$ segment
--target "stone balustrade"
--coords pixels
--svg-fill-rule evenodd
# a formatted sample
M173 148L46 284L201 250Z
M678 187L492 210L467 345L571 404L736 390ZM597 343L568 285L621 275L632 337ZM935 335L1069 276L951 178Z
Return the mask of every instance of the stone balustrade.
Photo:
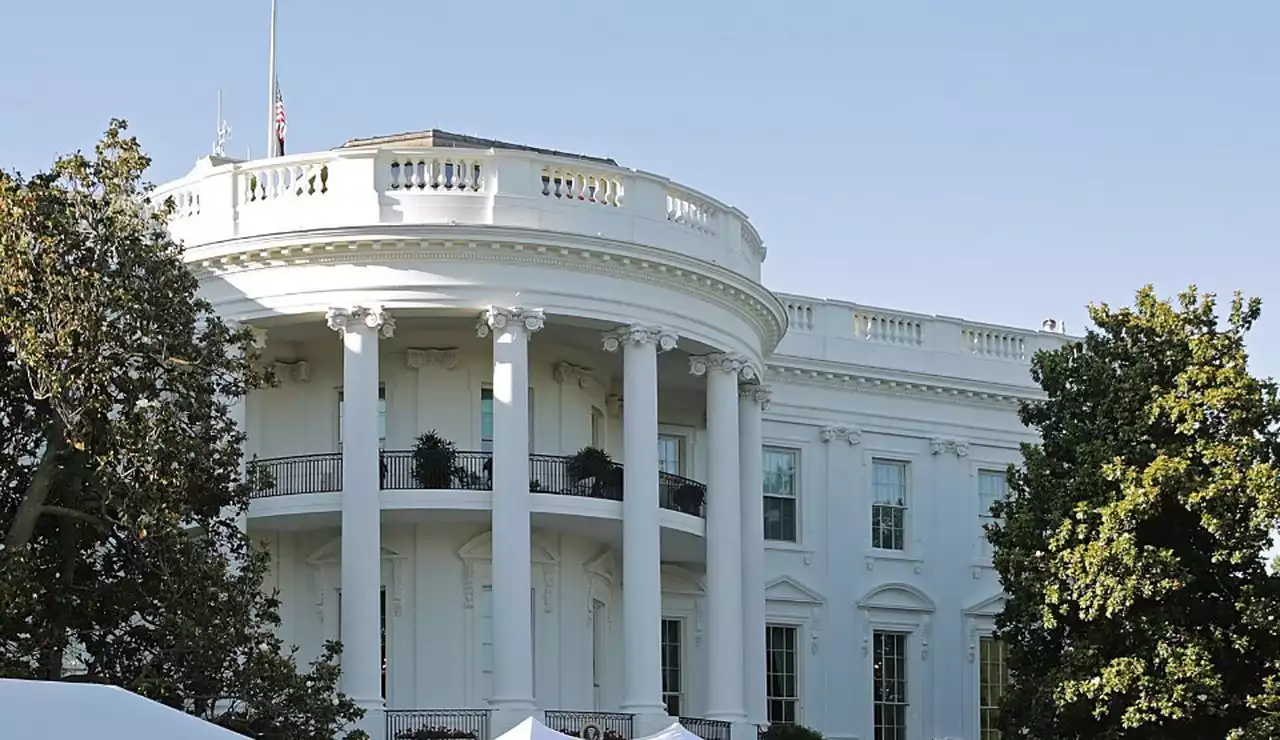
M255 161L203 159L187 176L156 188L154 200L174 199L171 233L191 250L237 239L275 235L329 229L412 225L493 226L533 229L623 241L674 252L716 264L758 281L765 251L759 235L742 211L663 177L594 160L515 150L440 148L395 149L369 145Z

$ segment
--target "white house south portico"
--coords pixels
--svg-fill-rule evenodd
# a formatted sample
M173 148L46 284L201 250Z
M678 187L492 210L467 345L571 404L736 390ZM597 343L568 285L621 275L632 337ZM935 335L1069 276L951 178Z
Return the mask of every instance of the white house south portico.
M171 225L207 297L224 317L255 327L279 382L239 405L254 493L244 526L273 557L269 586L280 590L283 639L316 656L327 639L343 640L343 689L368 711L362 725L374 738L487 740L531 714L574 734L591 725L629 739L660 729L676 717L707 740L742 740L769 723L799 721L838 739L991 738L989 703L1001 688L1002 652L989 636L1001 594L980 535L987 505L1001 494L1000 473L1027 438L1014 413L1018 399L1034 396L1026 360L1035 349L1061 343L1061 336L769 292L759 281L766 249L744 213L694 189L602 159L433 131L352 142L335 150L248 162L213 158L157 192L178 206Z

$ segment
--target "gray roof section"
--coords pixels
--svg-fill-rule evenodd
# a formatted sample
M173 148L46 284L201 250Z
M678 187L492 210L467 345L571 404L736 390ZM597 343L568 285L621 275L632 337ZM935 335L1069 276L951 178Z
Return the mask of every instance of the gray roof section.
M444 131L436 129L429 129L424 131L410 132L369 138L349 140L338 148L345 148L375 146L389 146L409 148L445 148L496 149L529 152L593 162L614 166L618 166L614 159L597 157L529 146Z

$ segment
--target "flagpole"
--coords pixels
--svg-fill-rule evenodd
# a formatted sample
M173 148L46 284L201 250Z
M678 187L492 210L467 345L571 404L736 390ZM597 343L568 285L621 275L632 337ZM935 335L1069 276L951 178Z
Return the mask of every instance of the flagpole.
M277 141L275 129L276 85L276 34L277 0L271 0L270 36L269 47L269 67L268 71L269 79L268 119L267 134L268 138L267 153L268 157L278 156Z

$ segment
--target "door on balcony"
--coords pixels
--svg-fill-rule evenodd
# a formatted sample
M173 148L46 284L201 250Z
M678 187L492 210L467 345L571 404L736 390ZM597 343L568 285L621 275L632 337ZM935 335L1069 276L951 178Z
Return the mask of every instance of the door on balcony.
M493 449L494 429L494 399L492 387L485 386L481 388L480 405L480 423L481 451L492 453ZM529 449L531 453L535 450L534 421L535 414L534 391L532 385L528 390L528 423Z
M593 697L594 707L598 712L607 710L604 683L606 679L607 621L606 605L602 601L593 599L592 604L592 663Z
M378 421L379 449L385 449L387 429L387 400L385 384L380 383L378 391ZM337 389L337 423L336 427L337 451L342 452L343 434L342 428L344 409L344 394L342 389Z
M678 435L666 434L660 434L658 438L658 451L659 471L674 475L684 475L683 468L683 456L684 438Z
M381 678L381 694L385 702L388 700L388 653L387 646L388 642L386 600L386 590L384 586L380 592L380 642ZM337 591L337 639L341 640L342 610L342 591L340 587Z

